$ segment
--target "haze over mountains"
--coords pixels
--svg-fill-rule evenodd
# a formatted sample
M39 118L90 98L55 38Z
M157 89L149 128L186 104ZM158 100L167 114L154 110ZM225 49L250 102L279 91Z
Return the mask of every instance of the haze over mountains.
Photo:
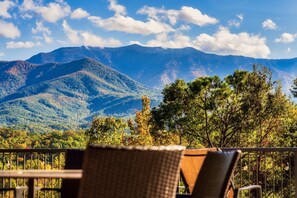
M233 73L235 69L251 70L253 64L261 64L270 68L273 72L274 78L281 80L285 91L289 92L297 71L297 58L279 60L257 59L239 56L222 56L203 53L193 48L173 49L167 49L156 47L144 47L137 45L125 46L127 47L111 48L75 47L60 48L48 53L40 53L24 61L0 61L0 125L7 125L18 124L23 125L38 124L49 125L53 128L59 128L63 124L65 128L69 125L81 124L91 120L94 115L107 115L126 116L141 108L141 95L147 95L152 98L153 105L157 104L161 89L167 84L179 78L189 81L199 76L212 75L218 75L222 78Z

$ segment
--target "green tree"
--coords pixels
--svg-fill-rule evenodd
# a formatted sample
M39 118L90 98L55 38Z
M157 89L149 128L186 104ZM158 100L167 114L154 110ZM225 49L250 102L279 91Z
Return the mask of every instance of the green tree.
M7 128L3 127L5 128L0 128L0 147L3 148L20 148L18 149L28 148L31 146L30 143L30 138L25 130L15 130L11 128Z
M265 67L254 65L253 72L246 73L242 76L240 81L236 80L231 80L229 81L232 87L236 92L240 108L239 114L237 114L237 123L239 127L237 129L240 135L238 139L240 140L239 145L245 147L256 146L260 147L265 146L269 146L279 133L282 126L281 121L285 118L288 111L288 107L289 101L285 94L282 93L280 83L276 81L272 81L272 72Z
M199 144L208 147L212 147L259 146L267 146L272 143L273 138L280 130L282 126L282 122L288 110L288 99L281 91L281 87L279 83L272 81L272 77L271 71L264 67L255 65L252 72L242 71L236 71L222 80L218 76L210 77L200 77L191 82L186 83L182 80L178 80L174 83L166 87L162 92L164 97L163 101L158 107L153 109L152 113L157 129L161 130L165 130L178 135L180 139L180 144L185 144L189 146L199 146Z
M173 137L176 136L178 137L178 144L186 144L192 141L191 136L188 135L189 131L186 129L188 128L187 121L187 116L190 108L189 99L190 101L189 89L188 84L183 80L176 80L175 82L169 85L166 85L162 92L163 96L163 100L158 107L152 108L152 116L154 124L153 131L153 136L161 142L162 142L163 137L170 137L170 134L173 134ZM157 137L161 137L161 139Z
M55 130L50 132L41 134L31 134L32 146L32 148L85 148L87 144L86 136L84 130L72 131L74 130L63 131L59 131Z
M88 142L91 144L98 144L117 145L121 145L126 144L124 140L125 140L124 136L128 126L126 121L125 120L121 118L109 117L95 117L92 122L91 127L90 129L86 130L86 134L88 138Z

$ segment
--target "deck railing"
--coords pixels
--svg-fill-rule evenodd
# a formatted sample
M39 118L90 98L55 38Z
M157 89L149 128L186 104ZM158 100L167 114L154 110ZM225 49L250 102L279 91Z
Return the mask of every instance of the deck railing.
M286 198L293 197L297 198L297 187L296 183L297 173L297 166L294 165L297 163L297 148L226 148L222 150L229 150L240 149L242 152L241 158L234 176L234 181L236 186L245 186L251 184L258 184L262 186L263 196L268 198L272 197L279 198L283 197ZM6 169L8 170L19 169L63 169L65 160L65 154L68 149L0 149L0 170ZM6 188L26 185L26 179L0 179L0 188ZM61 179L39 179L35 184L41 187L60 187L61 183ZM45 193L37 193L38 197L57 197L58 195L53 192ZM12 197L12 193L4 192L0 192L0 197ZM242 197L250 197L250 194L243 194Z
M0 170L15 170L38 169L62 169L64 166L66 149L0 149ZM26 186L27 179L20 179L2 178L0 181L0 188L3 189L12 188L16 186ZM41 187L52 187L59 188L61 185L61 179L40 179L35 181L35 185ZM58 197L58 193L52 191L47 192L37 192L37 197ZM0 190L0 197L13 197L13 191L8 191ZM26 197L26 192L25 190L22 197Z
M296 182L297 182L296 178L297 168L295 165L297 161L297 148L233 148L223 149L224 150L233 150L238 149L242 151L241 157L238 163L238 167L234 176L235 186L243 186L251 184L257 184L262 185L263 197L288 198L293 197L297 197Z

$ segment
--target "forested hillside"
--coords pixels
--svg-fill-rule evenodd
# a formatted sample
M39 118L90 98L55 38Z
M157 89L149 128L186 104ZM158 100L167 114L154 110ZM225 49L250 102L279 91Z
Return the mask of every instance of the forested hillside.
M102 115L126 116L134 113L136 109L141 108L141 95L151 95L155 103L158 98L154 96L155 92L124 75L92 59L86 58L68 63L50 63L42 65L31 64L25 61L11 62L3 62L0 66L2 70L0 74L2 78L0 82L1 91L0 100L0 124L5 126L18 125L38 125L51 128L62 129L71 128L80 124L86 124L91 121L93 116Z

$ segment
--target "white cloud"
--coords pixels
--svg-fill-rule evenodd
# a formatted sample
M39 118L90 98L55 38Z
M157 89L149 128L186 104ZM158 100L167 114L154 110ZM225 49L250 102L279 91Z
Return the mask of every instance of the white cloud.
M45 27L42 22L38 22L37 20L36 24L36 28L32 28L32 33L35 34L42 33L43 37L43 39L44 39L46 43L52 43L52 39L53 40L49 35L51 35L51 30L50 32L49 28Z
M240 55L252 57L263 58L267 58L270 53L270 49L266 44L266 39L257 35L251 35L245 32L237 34L232 34L227 27L220 27L218 31L213 35L201 34L193 41L196 48L205 52L215 53L225 55Z
M161 14L165 15L169 10L166 11L165 9L159 9L154 7L144 6L144 7L138 10L137 13L137 14L141 14L148 15L149 18L156 20L160 19L162 18L157 15ZM174 15L175 15L174 18L176 18L176 14L177 15L175 10L173 11L175 12ZM173 22L176 23L176 20Z
M150 19L146 22L139 21L127 16L116 16L106 19L102 19L99 17L92 16L88 18L93 24L99 27L101 27L107 30L112 30L124 32L128 33L146 35L163 33L164 32L173 32L174 30L172 27L166 24Z
M11 41L6 43L6 48L14 49L19 48L31 48L36 46L40 46L42 44L38 42L36 43L29 41L23 42L21 41L17 42Z
M52 43L53 41L53 39L49 36L47 34L43 34L43 37L46 43Z
M108 8L110 8L108 9L115 12L115 15L126 15L126 8L124 6L117 4L117 1L115 0L109 0L110 4Z
M145 6L137 11L138 14L144 14L148 15L147 21L137 20L133 18L126 15L126 9L124 6L117 4L117 0L109 0L110 4L109 9L115 12L114 16L104 19L98 16L89 16L88 18L94 25L105 29L111 31L118 31L127 33L144 35L159 34L178 31L182 31L189 30L191 27L185 24L180 24L180 27L174 29L171 25L176 25L177 21L181 21L188 24L193 24L201 26L218 23L218 20L205 14L203 14L197 9L190 7L184 6L179 10L168 10ZM170 25L167 23L169 21Z
M180 34L176 34L172 36L169 36L165 33L164 33L156 36L156 39L148 41L146 45L149 46L158 46L166 48L180 48L192 46L191 39L190 37Z
M71 10L70 6L62 0L50 3L45 6L43 5L39 5L35 4L32 0L24 0L23 4L22 5L22 9L25 11L32 11L41 15L43 19L47 21L48 22L55 23L59 20L64 18L70 14Z
M271 19L267 19L262 23L262 27L265 29L269 29L273 30L277 29L277 26L275 22L274 23Z
M71 13L70 17L73 19L80 19L85 18L89 16L89 13L81 8L79 8L75 10Z
M237 15L237 17L238 19L229 20L228 23L229 26L232 26L239 27L243 21L244 17L243 19L243 14L239 14L241 15Z
M21 8L28 11L29 10L34 10L36 6L32 0L24 0Z
M2 52L0 52L0 57L2 57L6 55Z
M231 26L239 27L241 23L237 20L230 20L229 22L228 20L228 25Z
M44 6L37 9L37 13L38 11L42 16L43 18L49 22L55 23L56 22L60 19L64 18L66 16L70 13L70 7L66 5L67 6L62 6L56 3L49 3L48 6Z
M297 38L297 34L283 33L280 37L280 38L275 39L275 42L278 43L291 43L295 41L295 38Z
M6 18L11 18L11 16L8 12L8 10L14 6L15 6L15 3L9 0L5 0L1 2L0 3L0 16Z
M289 46L287 49L287 53L290 53L291 52L291 48Z
M42 22L38 22L37 20L36 24L36 28L32 28L32 33L34 34L41 33L45 33L49 35L51 34L51 30L50 32L49 28L45 27Z
M205 14L203 14L197 9L195 9L191 7L183 6L179 12L178 16L178 20L179 19L188 23L191 23L200 26L202 26L210 24L214 24L218 23L218 20L215 18L209 16Z
M129 45L135 44L139 45L143 45L141 42L137 41L132 40L134 41L129 41Z
M182 25L176 30L182 31L186 31L191 29L192 28L188 25Z
M34 16L28 13L23 13L19 16L23 19L32 19L33 17Z
M266 44L266 39L257 35L251 35L245 32L237 34L232 34L227 27L220 27L218 31L213 35L209 35L204 33L199 35L194 39L182 34L176 34L169 36L165 33L157 35L155 39L149 41L142 45L151 46L158 46L168 48L176 48L191 47L195 48L204 52L213 53L224 55L239 55L251 57L262 58L267 58L270 53L270 49Z
M64 20L62 25L63 29L69 40L72 44L76 45L80 44L81 40L77 31L72 29L66 21Z
M157 8L145 6L144 7L138 10L137 13L140 14L144 14L148 15L149 18L160 21L165 20L169 20L169 22L173 25L175 25L178 21L182 21L189 24L194 24L199 26L203 26L211 24L215 24L218 23L218 20L205 14L202 14L200 10L190 7L186 6L182 6L180 10L166 10L162 8Z
M21 32L20 31L15 25L11 23L7 23L3 21L0 20L0 37L4 37L13 39L21 36Z
M98 47L113 46L119 46L123 44L118 40L113 38L103 38L101 37L86 31L80 31L72 29L66 21L64 20L62 25L65 33L67 35L68 39L71 43L71 44L78 45L82 45Z
M83 44L89 46L97 46L101 47L108 46L118 46L122 45L121 41L118 40L113 38L103 38L88 32L82 32L81 35L83 39Z
M126 9L124 6L117 4L117 0L109 0L110 4L109 6L109 10L115 11L115 15L109 18L103 19L101 17L97 16L91 16L87 18L94 24L94 25L105 29L111 31L117 31L129 33L134 34L148 35L153 34L158 34L166 32L173 32L174 30L171 26L165 23L163 23L156 19L152 18L150 18L145 22L126 16Z
M241 14L237 15L237 16L242 23L244 18L243 15L243 14Z

